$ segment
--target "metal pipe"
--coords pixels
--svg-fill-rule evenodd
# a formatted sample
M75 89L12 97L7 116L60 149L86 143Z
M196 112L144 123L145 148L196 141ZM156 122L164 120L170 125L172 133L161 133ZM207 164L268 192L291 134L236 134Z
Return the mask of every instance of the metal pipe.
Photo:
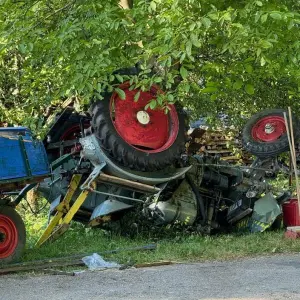
M98 194L101 194L114 197L117 198L125 199L128 200L132 200L132 201L144 203L144 201L139 199L129 197L118 195L113 194L104 192L100 192L92 189L90 189L90 191Z
M98 177L97 176L97 181L99 181L111 184L121 185L126 187L127 188L131 188L140 191L154 193L158 193L162 190L161 189L154 186L141 183L122 178L109 175L104 173L100 173Z

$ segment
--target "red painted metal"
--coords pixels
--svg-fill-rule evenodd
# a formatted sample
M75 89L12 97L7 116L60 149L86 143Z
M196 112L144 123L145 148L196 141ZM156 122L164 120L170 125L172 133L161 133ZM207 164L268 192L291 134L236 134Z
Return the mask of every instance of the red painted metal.
M7 216L0 214L0 231L2 238L0 241L0 259L3 259L8 257L12 255L14 252L18 244L18 232L16 227L13 221Z
M155 99L158 93L164 93L156 86L152 86L150 90L143 92L136 89L132 90L128 89L131 85L127 82L118 87L125 92L126 97L123 101L117 93L113 93L110 102L111 117L116 130L123 140L135 148L148 153L158 153L167 150L175 141L177 137L179 129L179 122L177 112L174 105L169 105L170 109L166 115L162 109L155 109L153 110L149 108L145 110L145 106L153 99ZM141 124L137 118L137 112L145 112L149 115L150 121L148 124ZM138 101L134 101L135 95L140 91L140 96Z
M268 116L263 118L256 122L252 129L252 138L257 141L264 142L273 142L279 139L286 131L285 122L283 117L274 115L276 116ZM266 125L268 126L269 125L273 127L272 132L268 133L266 130Z
M75 140L80 135L81 131L81 126L77 124L76 124L67 129L61 136L59 141ZM64 152L64 154L72 152L73 153L80 152L82 148L80 144L78 144L73 147L65 147ZM84 129L87 129L90 125L89 123L84 123Z
M76 138L81 131L81 129L80 125L76 124L77 125L74 125L69 128L64 132L60 138L61 141L66 140L72 140L76 139Z
M286 227L300 226L300 220L298 204L298 200L296 199L292 199L282 204L283 218L283 222Z

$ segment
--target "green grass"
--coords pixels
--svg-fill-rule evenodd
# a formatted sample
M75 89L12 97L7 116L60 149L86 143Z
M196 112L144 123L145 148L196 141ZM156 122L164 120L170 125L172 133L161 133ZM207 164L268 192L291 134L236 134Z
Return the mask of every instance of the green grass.
M23 256L23 261L37 260L46 258L66 256L70 255L91 253L95 252L100 253L106 250L121 248L140 246L152 243L157 243L157 250L144 252L122 252L117 254L105 255L105 258L122 263L132 260L138 263L145 262L150 262L162 260L183 261L187 262L215 260L223 260L234 259L252 256L265 255L270 255L276 253L291 253L300 252L300 240L290 240L283 238L283 231L259 233L257 234L237 235L233 234L207 237L203 237L196 235L178 234L172 238L167 235L160 239L148 237L140 237L133 239L126 238L119 236L112 236L102 230L87 228L80 224L74 222L69 230L56 241L46 244L39 248L34 248L34 244L42 232L46 219L45 217L36 217L26 214L26 221L28 236L27 248Z

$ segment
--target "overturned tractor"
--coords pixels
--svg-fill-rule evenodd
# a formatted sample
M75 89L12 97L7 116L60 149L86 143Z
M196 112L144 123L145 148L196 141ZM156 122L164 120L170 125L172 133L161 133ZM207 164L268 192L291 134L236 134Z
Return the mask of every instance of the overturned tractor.
M107 93L102 101L96 101L87 114L79 114L68 108L58 116L56 122L50 130L45 141L45 145L52 168L52 177L40 184L38 189L51 204L51 212L55 216L38 244L42 244L49 238L55 238L65 231L73 218L92 226L100 226L123 233L132 232L132 228L138 232L149 224L156 226L167 224L180 223L192 226L199 232L207 234L217 231L238 228L253 231L262 231L271 226L281 213L280 204L288 199L290 194L286 192L273 195L271 186L266 182L266 177L275 174L278 170L276 155L286 150L287 139L285 129L282 125L282 110L268 111L253 117L247 124L244 130L244 142L247 149L258 157L250 167L238 168L221 161L218 157L198 156L186 156L185 151L187 121L185 111L171 104L169 113L165 114L160 110L145 109L145 105L157 95L158 88L154 87L148 92L142 92L138 102L134 101L137 90L130 90L128 84L121 85L127 98L122 101L116 93Z
M139 101L135 101L136 90L130 90L128 83L121 86L127 98L123 100L115 93L107 93L103 100L94 102L89 111L85 113L79 113L69 106L57 116L44 141L45 152L41 144L33 139L26 129L12 130L11 136L8 136L9 127L2 137L4 146L12 141L23 162L24 173L16 171L6 178L4 173L10 170L5 169L0 180L1 194L0 203L0 262L7 262L19 257L25 242L24 224L14 209L29 189L34 187L49 201L52 218L37 244L40 245L50 239L54 239L67 230L72 219L97 227L101 227L126 234L131 234L145 229L162 227L167 224L184 224L203 234L240 229L254 232L263 231L274 223L281 212L280 205L290 197L289 192L272 193L272 189L265 178L276 175L279 168L276 156L287 149L288 144L282 110L272 110L257 114L246 124L243 132L244 146L257 158L250 167L238 168L215 157L186 154L185 146L187 139L187 120L185 112L179 107L171 104L168 115L159 109L152 110L144 108L160 91L157 87L153 87L147 92L141 92ZM25 186L14 201L10 201L10 192ZM8 150L5 158L2 152L3 162L11 162ZM24 139L31 148L22 147Z

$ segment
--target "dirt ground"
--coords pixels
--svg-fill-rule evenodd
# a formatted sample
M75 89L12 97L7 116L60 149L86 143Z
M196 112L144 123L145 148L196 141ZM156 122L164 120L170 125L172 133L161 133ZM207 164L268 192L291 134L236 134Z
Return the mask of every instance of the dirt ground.
M8 275L0 277L0 300L38 300L42 299L55 300L138 299L234 299L265 299L275 300L284 299L300 299L300 255L278 255L278 256L254 258L231 262L222 262L183 264L140 269L114 270L87 272L75 276L39 275Z

